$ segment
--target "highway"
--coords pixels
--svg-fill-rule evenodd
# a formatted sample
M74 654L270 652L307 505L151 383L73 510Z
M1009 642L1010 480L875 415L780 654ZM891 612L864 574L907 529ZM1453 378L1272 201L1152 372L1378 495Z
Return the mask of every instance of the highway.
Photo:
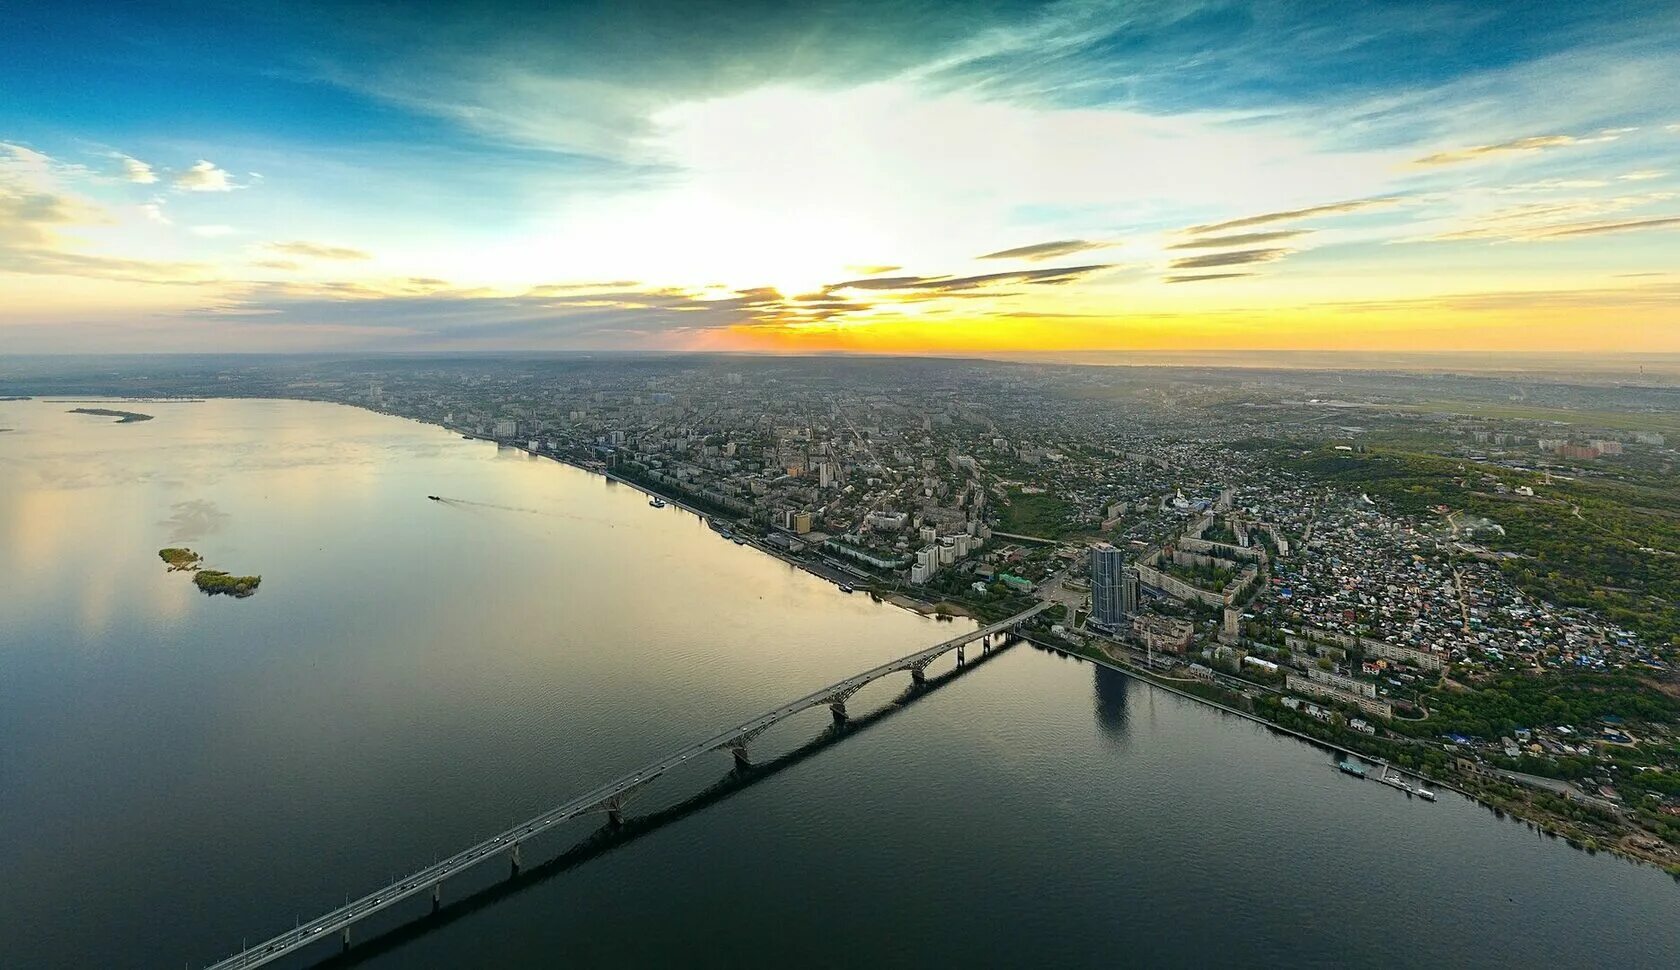
M436 887L448 877L515 849L522 842L588 812L618 808L622 798L690 759L710 752L740 748L780 720L818 706L842 703L859 689L880 678L907 669L918 674L939 657L970 642L1005 631L1049 608L1053 604L1042 602L1021 613L837 682L670 754L438 862L399 879L385 887L212 965L208 970L229 970L262 966L333 934L342 933L364 918Z

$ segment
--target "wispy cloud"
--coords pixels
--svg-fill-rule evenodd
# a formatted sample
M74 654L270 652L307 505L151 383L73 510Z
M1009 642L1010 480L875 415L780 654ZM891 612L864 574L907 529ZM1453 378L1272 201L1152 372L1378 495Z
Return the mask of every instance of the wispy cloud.
M1552 239L1656 229L1673 228L1680 227L1680 215L1648 219L1554 227L1547 231L1539 233L1534 238Z
M74 276L158 284L200 283L210 281L214 277L210 268L197 263L142 260L50 249L8 249L0 246L0 271L34 274Z
M1250 277L1258 275L1254 273L1244 272L1228 273L1196 274L1186 275L1172 275L1163 278L1165 282L1171 284L1198 282Z
M1222 222L1193 226L1183 231L1190 234L1203 234L1318 216L1328 216L1352 213L1395 204L1401 200L1397 197L1390 196L1338 202L1298 209L1266 213Z
M1175 259L1169 263L1171 269L1204 268L1272 262L1290 254L1293 250L1282 248L1258 248Z
M851 289L880 290L923 290L958 291L1000 283L1044 283L1064 282L1112 268L1112 264L1093 264L1080 266L1060 267L1035 270L986 274L963 277L936 276L932 277L917 276L877 277L852 280L830 285L825 289L832 291Z
M232 180L230 174L209 161L201 159L187 170L176 174L173 183L178 190L193 192L228 192L238 187Z
M1413 164L1420 166L1452 165L1500 155L1533 153L1555 148L1587 145L1614 141L1622 135L1636 129L1608 129L1591 136L1551 135L1530 136L1507 141L1436 153L1415 159Z
M280 254L316 259L339 261L360 261L372 259L371 254L357 249L298 240L267 243L264 248Z
M1502 194L1524 194L1573 190L1604 188L1611 183L1601 179L1573 178L1552 178L1514 184L1497 188L1491 191Z
M1662 170L1650 169L1641 169L1618 176L1618 180L1625 181L1642 181L1659 179L1665 177L1668 173Z
M1059 257L1112 245L1113 244L1073 239L1041 243L993 252L977 257L979 259L1021 259L1035 261Z
M1657 203L1671 202L1680 197L1677 192L1652 192L1634 195L1575 198L1505 207L1473 217L1461 227L1396 241L1401 242L1427 242L1476 240L1518 242L1565 238L1577 235L1592 235L1645 227L1650 220L1623 219L1613 220L1605 217Z
M1297 237L1315 231L1310 229L1293 229L1266 232L1235 234L1197 238L1167 246L1171 249L1221 248L1239 246L1252 245Z
M129 182L139 184L152 184L158 182L158 177L152 166L145 162L127 155L118 154L117 157L123 169L123 177Z

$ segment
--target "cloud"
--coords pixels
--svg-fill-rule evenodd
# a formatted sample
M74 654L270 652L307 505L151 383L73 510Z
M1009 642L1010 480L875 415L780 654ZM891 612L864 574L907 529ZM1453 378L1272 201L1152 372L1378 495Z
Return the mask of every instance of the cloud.
M1680 216L1672 216L1638 220L1552 227L1547 231L1536 234L1533 238L1552 239L1653 229L1680 227Z
M372 285L361 282L313 283L269 282L254 284L241 296L207 302L192 317L253 318L329 333L352 326L367 337L369 345L388 346L391 338L403 339L403 346L444 347L501 346L623 346L625 340L641 336L678 341L754 321L762 294L734 294L717 299L686 289L629 290L568 295L529 292L508 296L443 288L441 279L407 278Z
M1200 256L1175 259L1170 262L1170 268L1177 269L1203 268L1271 262L1290 254L1293 250L1282 248L1262 248L1210 254Z
M1607 217L1655 203L1670 202L1680 197L1680 192L1651 192L1643 194L1595 198L1576 198L1506 207L1476 216L1461 228L1394 241L1399 242L1425 242L1479 240L1524 242L1617 231L1600 227L1615 226L1642 227L1647 220L1626 220L1610 221Z
M617 280L615 281L543 284L530 289L527 295L546 296L598 291L617 291L632 290L642 285L636 280Z
M1594 136L1548 135L1525 137L1503 142L1432 154L1414 160L1412 164L1420 166L1437 166L1458 164L1492 156L1538 152L1552 148L1577 146L1614 141L1621 135L1634 129L1607 129Z
M152 184L158 182L158 177L152 166L147 163L130 156L118 154L117 158L123 167L123 177L129 182L139 184Z
M168 284L205 282L210 279L208 267L193 263L138 260L41 248L0 248L0 271L32 274L76 276L135 282Z
M1092 264L1078 266L1049 268L1040 270L996 273L954 278L947 276L923 277L919 276L879 277L852 280L829 285L826 289L830 291L849 289L882 290L934 290L943 292L965 290L997 283L1018 282L1043 284L1065 282L1111 268L1113 264Z
M300 268L300 264L289 260L256 260L251 262L251 265L256 267L280 271L294 271Z
M1042 243L993 252L977 257L979 259L1022 259L1034 261L1063 256L1098 248L1104 248L1112 244L1075 239Z
M210 268L198 264L126 258L78 251L58 232L65 227L109 224L116 221L103 206L64 190L60 182L66 177L81 178L96 175L79 166L65 166L45 154L21 146L0 142L0 272L71 276L149 283L195 283L210 280ZM154 205L141 207L150 217L161 218L161 210Z
M1175 275L1164 277L1164 281L1171 284L1251 277L1259 274L1245 272L1199 274L1185 275Z
M1293 220L1307 217L1337 215L1396 204L1401 200L1397 197L1388 196L1345 201L1292 210L1267 213L1222 222L1193 226L1183 231L1190 234L1200 234Z
M232 182L228 172L218 167L210 161L201 159L186 171L178 173L173 180L175 187L183 191L198 192L227 192L239 187Z
M869 276L892 272L902 269L900 265L880 265L864 264L862 265L848 265L844 267L848 272L863 276Z
M1618 180L1625 181L1638 181L1653 180L1662 178L1668 174L1666 171L1650 169L1643 169L1634 171L1618 176Z
M57 245L56 227L107 221L105 213L91 202L64 191L59 185L54 162L50 157L19 145L0 143L0 246L52 247Z
M1572 179L1552 178L1510 185L1491 190L1497 193L1509 194L1604 188L1611 183L1600 179Z
M264 248L282 254L316 259L342 261L359 261L372 259L371 254L361 250L304 241L285 241L268 243Z
M1171 245L1169 249L1218 248L1249 245L1291 238L1316 231L1309 229L1294 229L1265 232L1238 234L1198 238Z
M140 204L139 209L149 221L162 225L171 225L172 222L163 211L163 204L159 201Z
M69 197L48 192L29 192L10 189L0 182L0 244L47 245L53 242L54 237L50 227L86 221L83 208L79 202Z
M210 225L198 225L190 227L189 232L195 235L205 238L220 238L236 234L240 231L231 226L216 224Z

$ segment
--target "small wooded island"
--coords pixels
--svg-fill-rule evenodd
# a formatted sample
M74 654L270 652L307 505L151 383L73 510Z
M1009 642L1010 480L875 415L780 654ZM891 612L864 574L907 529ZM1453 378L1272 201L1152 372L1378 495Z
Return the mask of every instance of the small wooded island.
M202 560L202 556L190 549L181 547L168 547L159 550L159 556L168 566L171 572L195 568Z
M101 408L72 408L66 413L74 413L117 418L116 423L129 423L150 420L155 416L149 414Z
M207 595L228 595L240 598L252 596L260 584L261 576L236 576L220 570L199 568L203 560L201 555L190 549L182 547L167 547L159 550L159 558L165 562L170 571L195 570L194 584Z

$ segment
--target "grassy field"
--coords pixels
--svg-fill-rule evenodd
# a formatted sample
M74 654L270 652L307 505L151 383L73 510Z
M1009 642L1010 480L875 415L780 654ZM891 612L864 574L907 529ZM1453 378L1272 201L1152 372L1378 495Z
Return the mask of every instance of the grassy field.
M1026 494L1017 490L1010 492L1007 503L1002 506L1002 513L998 526L1001 531L1046 538L1059 538L1077 531L1068 518L1072 506L1051 494Z

